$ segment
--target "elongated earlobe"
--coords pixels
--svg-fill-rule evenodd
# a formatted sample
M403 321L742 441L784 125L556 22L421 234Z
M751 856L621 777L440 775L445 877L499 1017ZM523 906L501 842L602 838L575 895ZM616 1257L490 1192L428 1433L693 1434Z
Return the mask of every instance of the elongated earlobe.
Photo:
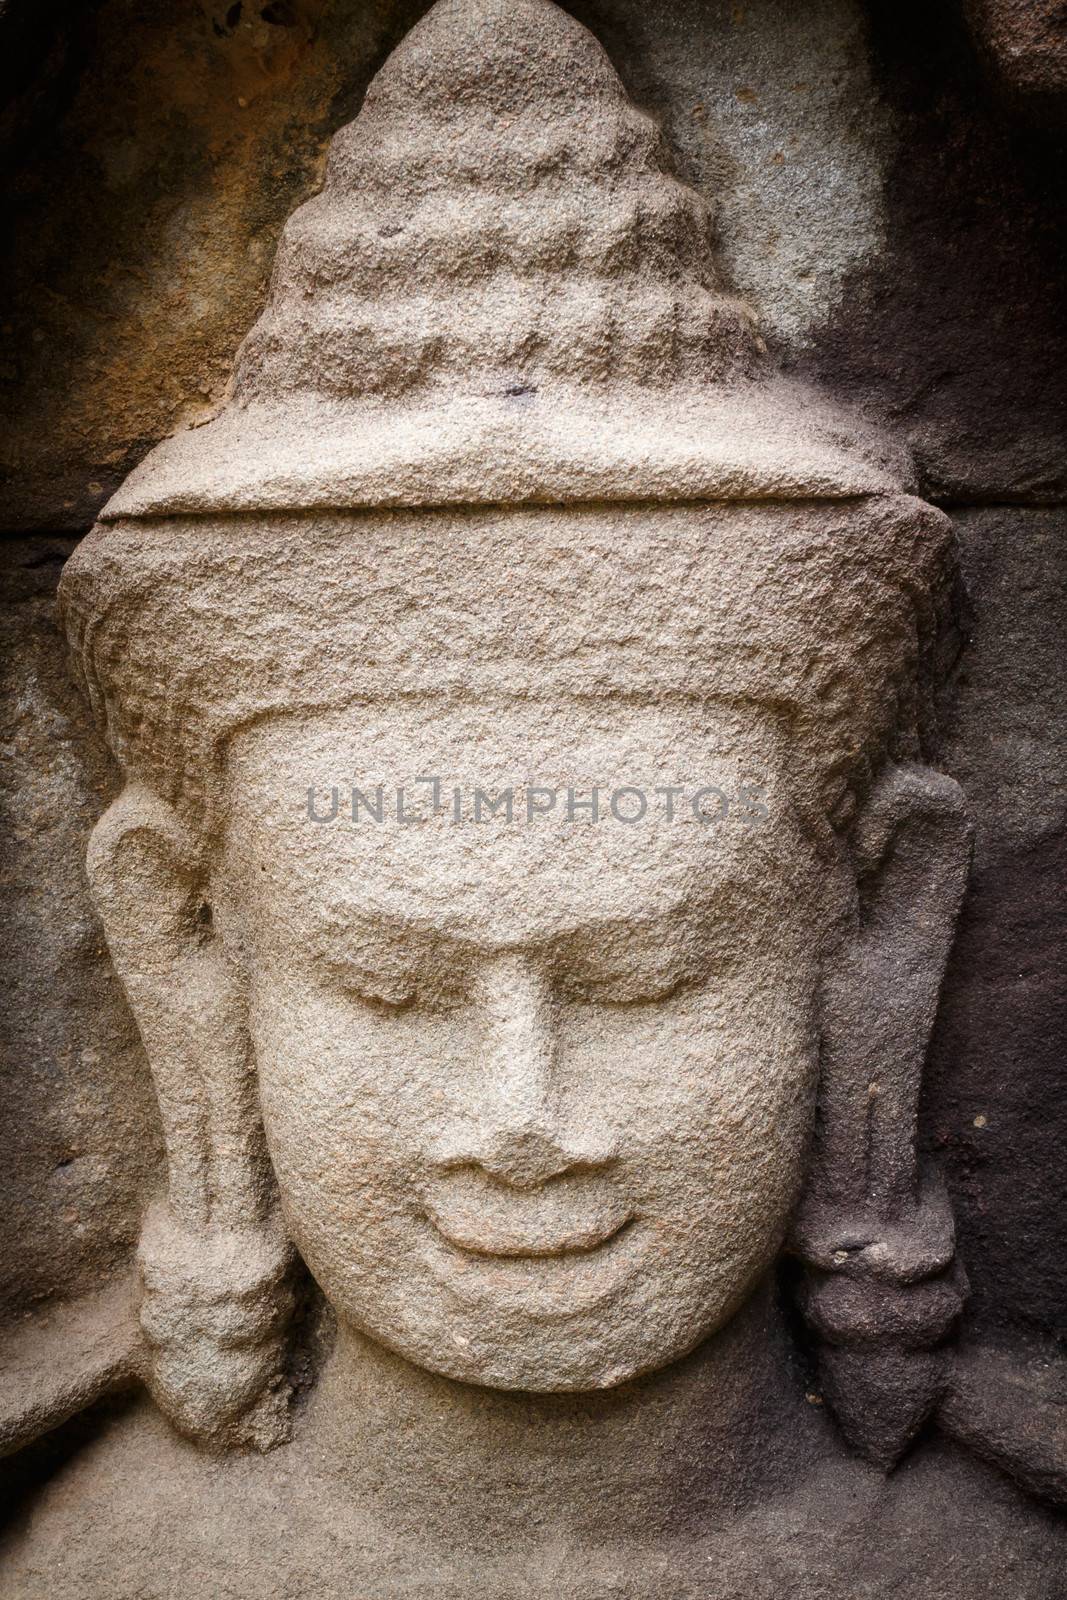
M254 1071L246 1034L241 982L213 929L194 843L171 808L147 790L129 785L94 829L87 860L90 883L116 969L124 985L152 1068L169 1160L167 1194L147 1215L138 1254L144 1295L141 1319L146 1340L145 1375L154 1396L175 1425L200 1441L268 1447L286 1436L281 1334L291 1307L291 1252L278 1219L256 1102Z
M950 1206L938 1173L923 1168L916 1149L917 1118L923 1068L969 869L972 835L961 790L951 779L925 768L893 768L879 783L856 829L853 846L858 892L854 922L824 980L822 999L822 1069L818 1124L811 1182L794 1229L794 1248L808 1266L802 1306L819 1340L823 1386L843 1431L855 1448L882 1467L892 1467L937 1404L945 1378L939 1349L963 1304L964 1280L954 1261L954 1230Z

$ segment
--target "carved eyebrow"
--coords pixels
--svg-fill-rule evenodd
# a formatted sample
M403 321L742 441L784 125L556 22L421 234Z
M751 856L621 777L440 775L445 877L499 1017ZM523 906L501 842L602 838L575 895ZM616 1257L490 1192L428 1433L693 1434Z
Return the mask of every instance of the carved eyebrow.
M414 947L445 943L457 946L469 941L448 927L431 923L428 917L407 917L398 913L369 908L361 909L345 914L336 908L323 919L322 935L330 941L330 954L336 954L355 941L359 941L358 947L363 950L389 944L409 950Z
M542 952L548 960L560 960L572 946L576 955L594 945L632 949L639 944L657 951L689 941L701 926L707 924L714 916L713 900L684 904L643 918L605 917L576 920L568 927L547 928L529 939L489 939L484 924L474 927L457 919L451 927L423 914L410 916L368 909L345 917L331 916L317 943L326 942L321 954L332 963L345 962L347 946L354 962L376 949L391 948L398 954L429 956L443 944L460 954L475 956L517 949Z
M419 994L455 997L466 989L465 963L456 960L452 951L433 948L424 939L411 943L395 936L391 938L368 937L355 944L350 940L316 941L315 953L317 965L330 978L364 995L382 999L391 1004L404 1004Z
M714 946L706 936L713 917L710 906L699 908L685 907L674 912L637 921L614 919L582 927L577 934L555 941L554 954L568 967L573 975L596 984L638 976L626 967L636 960L644 978L655 976L656 985L674 986L699 975L706 968Z

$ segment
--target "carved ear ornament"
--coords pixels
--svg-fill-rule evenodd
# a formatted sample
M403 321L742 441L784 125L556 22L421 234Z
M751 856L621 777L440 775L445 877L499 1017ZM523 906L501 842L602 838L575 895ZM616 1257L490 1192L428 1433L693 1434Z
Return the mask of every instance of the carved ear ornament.
M967 1281L954 1257L955 1237L950 1204L940 1176L920 1163L916 1143L922 1073L969 868L972 832L962 794L953 781L924 767L891 767L882 775L853 834L854 865L859 888L853 924L824 982L820 1103L813 1171L793 1232L792 1247L808 1268L800 1305L819 1342L821 1379L844 1434L858 1451L883 1468L892 1466L937 1406L948 1378L941 1346L961 1309Z
M127 787L94 829L87 857L90 883L115 965L129 996L151 1066L169 1159L167 1195L147 1213L137 1254L142 1286L143 1374L157 1402L178 1428L207 1443L270 1446L287 1436L283 1335L294 1302L291 1281L294 1256L281 1224L263 1143L240 982L216 933L206 932L199 913L205 901L202 868L192 837L169 805L135 782Z

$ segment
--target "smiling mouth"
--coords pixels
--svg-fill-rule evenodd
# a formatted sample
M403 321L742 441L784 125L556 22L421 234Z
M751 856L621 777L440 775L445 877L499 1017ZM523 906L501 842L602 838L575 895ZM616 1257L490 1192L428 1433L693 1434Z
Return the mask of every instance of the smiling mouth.
M636 1219L633 1215L576 1228L552 1238L532 1230L525 1238L520 1230L493 1230L489 1236L475 1228L469 1228L430 1212L427 1218L447 1244L469 1256L496 1261L531 1261L588 1256L617 1240L632 1227Z
M427 1264L452 1296L495 1313L503 1311L540 1322L566 1321L586 1315L616 1296L632 1275L649 1239L639 1214L618 1197L603 1196L590 1207L564 1189L544 1191L537 1198L493 1191L491 1186L479 1185L476 1192L450 1191L433 1198L423 1211L428 1248Z

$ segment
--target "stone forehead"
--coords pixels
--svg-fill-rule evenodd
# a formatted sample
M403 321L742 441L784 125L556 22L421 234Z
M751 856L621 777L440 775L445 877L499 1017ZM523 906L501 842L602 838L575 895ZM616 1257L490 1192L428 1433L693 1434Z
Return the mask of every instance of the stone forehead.
M528 702L491 697L483 703L387 700L350 706L339 712L264 719L235 736L228 761L231 836L253 834L267 853L281 846L337 872L339 884L399 871L409 883L442 874L456 883L482 881L499 866L502 878L566 877L570 867L631 877L663 868L681 884L695 871L724 880L737 870L735 843L743 847L753 818L750 796L758 791L776 837L794 820L778 729L692 701L650 705L591 700ZM697 819L695 803L704 815L734 817L727 832ZM340 827L320 826L312 817L337 808ZM365 862L356 879L340 870L356 860Z
M695 697L667 696L657 699L538 695L520 697L489 693L474 698L392 695L385 693L321 712L284 713L257 721L235 737L229 762L234 775L250 775L249 752L255 751L257 782L267 781L269 795L302 773L321 781L410 781L438 767L469 783L480 774L517 783L598 777L622 784L628 776L648 780L674 772L690 781L715 769L733 778L761 763L772 774L782 739L777 725L756 708L744 709Z
M723 937L733 942L730 954L792 942L801 923L813 948L840 886L813 868L814 849L780 791L763 791L760 809L753 809L733 775L720 770L716 795L694 783L679 785L671 804L651 790L602 788L593 820L591 787L556 794L551 813L528 813L521 787L504 813L499 787L488 790L495 812L480 813L473 789L456 791L442 787L440 812L434 815L430 793L407 787L402 821L392 789L363 791L353 819L350 790L340 785L335 816L328 789L316 795L318 822L310 819L303 786L284 784L274 807L263 801L257 763L242 763L220 865L240 904L251 891L257 937L300 960L303 950L332 962L356 962L372 948L437 964L454 953L514 947L567 949L573 941L623 960L629 950L646 956L664 945L680 955ZM723 821L697 822L694 800Z

